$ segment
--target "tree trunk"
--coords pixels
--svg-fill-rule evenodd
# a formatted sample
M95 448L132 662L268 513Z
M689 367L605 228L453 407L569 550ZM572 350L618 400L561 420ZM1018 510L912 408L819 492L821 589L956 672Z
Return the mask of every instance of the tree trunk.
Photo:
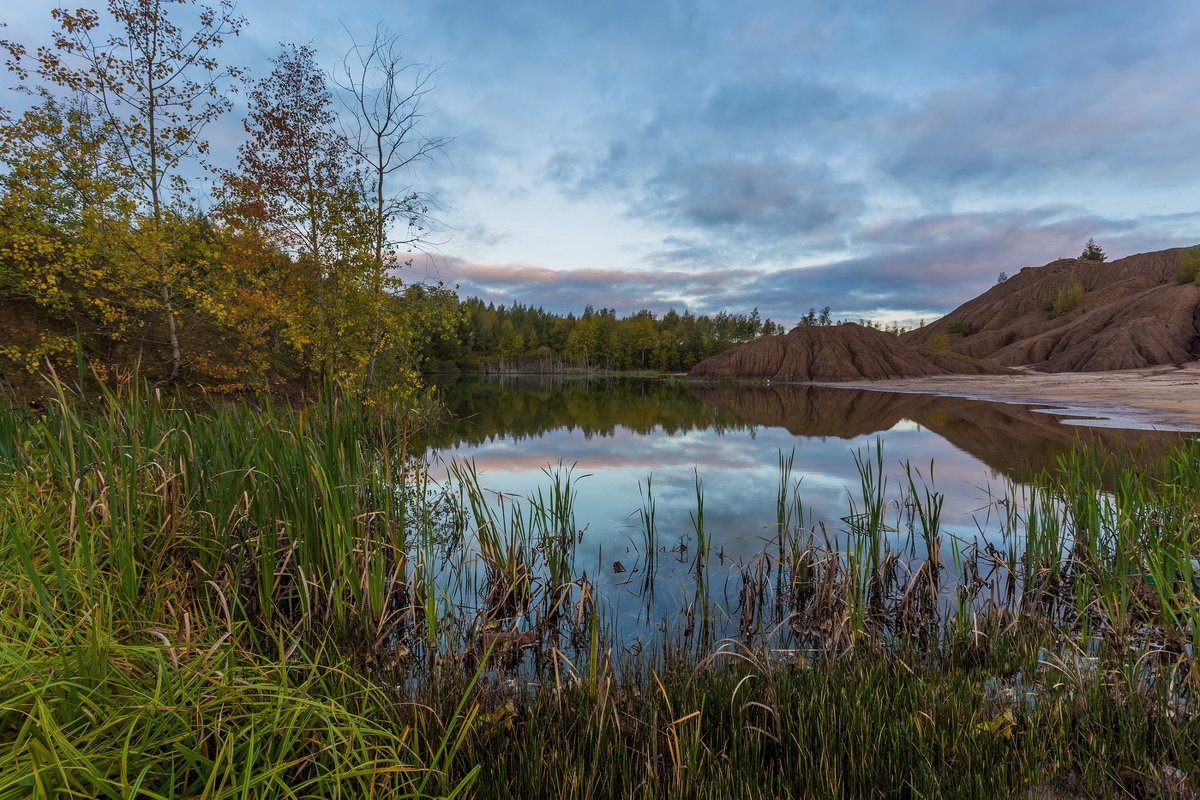
M147 116L149 148L149 179L152 203L154 243L163 309L166 319L172 361L171 371L168 380L173 383L178 380L182 361L181 349L178 336L177 323L167 266L167 259L163 241L163 216L160 189L162 177L159 167L158 150L156 134L157 120L157 98L153 72L147 69Z
M172 367L168 380L173 383L178 380L182 361L182 354L177 329L176 313L173 307L173 302L168 281L164 278L161 283L161 295L164 307L172 356Z

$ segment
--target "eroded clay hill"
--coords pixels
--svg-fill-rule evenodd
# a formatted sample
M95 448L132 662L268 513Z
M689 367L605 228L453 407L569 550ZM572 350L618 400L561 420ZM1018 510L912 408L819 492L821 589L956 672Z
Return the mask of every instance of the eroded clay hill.
M1007 366L1027 366L1043 372L1103 371L1182 363L1200 358L1200 284L1180 284L1174 277L1182 248L1135 255L1108 263L1065 258L1037 268L1027 268L931 324L900 337L908 344L946 344L952 352L976 358L988 358ZM1057 297L1069 298L1074 287L1077 304L1072 308L1049 308Z
M707 379L727 377L768 379L781 381L808 382L871 380L955 374L1003 374L1011 371L996 363L948 351L940 351L902 341L893 335L852 323L833 326L800 326L783 335L763 337L701 361L689 372L692 377Z

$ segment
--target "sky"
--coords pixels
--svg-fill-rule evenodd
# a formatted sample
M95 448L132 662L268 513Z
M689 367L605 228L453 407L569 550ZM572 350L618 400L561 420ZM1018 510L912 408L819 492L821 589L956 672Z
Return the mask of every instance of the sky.
M245 0L236 6L250 24L223 55L263 76L282 42L311 43L330 70L354 40L370 40L378 24L399 35L407 58L436 67L425 102L424 134L453 138L442 151L403 180L437 197L438 228L407 276L458 285L460 295L578 313L586 305L632 311L759 312L790 327L811 307L830 306L836 318L910 322L938 317L1019 269L1078 254L1091 236L1113 257L1200 242L1200 5L1193 0L891 0L762 2L514 0L364 0L340 4L307 0ZM0 14L7 38L34 44L48 39L50 2L30 0ZM232 152L242 135L236 112L209 131L215 152Z

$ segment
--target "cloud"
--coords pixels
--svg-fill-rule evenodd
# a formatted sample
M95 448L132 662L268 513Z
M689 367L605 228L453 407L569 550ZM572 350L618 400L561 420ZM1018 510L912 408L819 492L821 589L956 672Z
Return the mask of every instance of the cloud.
M1001 272L1012 274L1026 266L1038 266L1061 257L1076 257L1089 237L1095 237L1111 258L1168 247L1196 244L1194 231L1200 226L1200 212L1132 220L1102 217L1067 205L1003 211L930 214L879 221L858 231L849 244L861 254L810 265L766 271L747 266L748 257L742 250L710 250L700 253L686 240L671 240L672 248L656 254L657 269L556 269L535 265L477 263L450 256L426 257L415 266L419 271L434 269L440 279L460 285L460 296L475 296L500 304L523 303L562 313L578 313L587 305L615 308L620 315L647 308L657 313L686 308L696 313L747 312L757 307L762 315L791 326L809 307L831 306L834 318L930 318L944 314L990 287ZM684 263L703 256L709 268L685 271L671 266L677 252Z
M802 237L852 223L863 210L863 187L858 183L838 180L827 167L782 160L756 162L730 159L688 164L664 171L647 185L646 211L668 221L681 222L699 229L736 235L761 234L785 238Z
M731 79L713 87L695 116L711 129L759 139L775 135L787 137L803 133L809 135L847 124L867 113L877 111L885 99L868 95L853 87L809 79L781 72Z
M891 131L893 148L882 150L881 166L888 174L921 192L924 185L961 191L967 185L984 185L999 193L1067 185L1079 187L1148 185L1171 175L1200 171L1200 153L1190 144L1200 132L1200 87L1191 78L1192 70L1177 70L1157 61L1117 64L1088 58L1089 70L1081 75L1073 69L1053 79L1022 74L980 74L946 86L930 94L918 108L895 119Z
M509 242L513 239L513 235L510 231L494 228L484 224L477 224L468 227L461 233L476 246L489 247Z
M633 183L635 177L644 166L646 154L641 154L641 159L635 159L630 145L622 141L613 141L606 146L604 157L592 158L577 150L560 150L551 154L546 164L544 172L547 179L559 185L570 197L586 197L595 193L615 190L626 191Z
M468 295L577 312L589 303L628 313L640 308L749 311L795 321L808 307L828 305L844 316L900 310L941 314L990 286L998 274L1074 254L1094 235L1112 256L1181 244L1197 226L1193 186L1200 171L1200 84L1192 79L1200 65L1200 15L1190 0L1167 0L1153 9L1071 0L924 0L856 6L817 0L798 13L793 4L768 0L752 7L635 3L612 5L468 0L468 11L439 0L406 11L446 63L434 100L462 137L455 144L447 200L479 217L458 223L463 241L451 241L437 271ZM565 259L618 269L557 269L554 261ZM613 248L596 247L594 220L601 220ZM596 251L595 255L564 255L563 241ZM557 215L554 202L583 212ZM510 235L492 238L489 225Z
M775 49L796 21L791 15L763 10L733 26L723 44L741 56L764 55L731 60L724 75L698 63L695 77L674 93L661 93L649 104L598 117L581 137L549 154L544 175L571 199L602 196L623 204L630 219L654 221L668 238L691 240L686 247L669 246L644 253L646 259L685 267L689 254L707 260L712 250L741 250L766 269L782 267L795 252L833 251L847 239L858 239L867 212L923 214L962 206L961 197L1000 209L1018 204L1088 203L1092 213L1137 215L1135 207L1117 196L1133 187L1151 196L1174 192L1172 177L1200 173L1200 151L1189 144L1200 134L1200 85L1191 79L1200 59L1181 44L1198 31L1195 12L1141 17L1131 31L1127 10L1070 0L1050 7L1031 1L969 3L962 0L925 0L900 13L877 9L845 17L828 8L811 12L823 31L819 58L796 46L785 55ZM868 51L886 41L887 59ZM916 208L908 213L896 207L897 197Z
M414 263L413 272L458 285L460 296L476 296L490 302L507 305L515 303L538 306L560 313L580 313L585 306L611 307L624 314L647 308L660 314L672 308L703 313L724 309L723 302L758 276L755 270L734 268L699 271L619 269L554 269L536 265L475 263L451 256L425 256Z
M662 249L651 251L644 256L647 263L670 268L694 268L698 265L710 266L721 261L727 257L727 252L718 246L695 238L683 236L667 236L662 241Z

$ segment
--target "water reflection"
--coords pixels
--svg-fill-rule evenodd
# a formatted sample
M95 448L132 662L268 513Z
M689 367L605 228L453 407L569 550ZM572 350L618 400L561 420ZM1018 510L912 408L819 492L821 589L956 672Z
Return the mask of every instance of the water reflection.
M775 536L780 454L795 453L794 472L807 521L838 534L861 484L854 457L882 441L891 525L900 517L897 500L908 461L946 497L941 520L944 532L968 541L994 534L999 528L997 499L1007 498L1032 471L1050 468L1081 439L1104 449L1137 448L1152 454L1180 440L1180 434L1081 428L1027 407L936 396L808 387L715 388L639 380L558 380L490 382L463 379L442 386L443 399L457 420L431 435L429 445L436 475L445 476L444 464L453 459L473 459L484 488L523 497L546 483L545 467L572 464L577 477L576 519L585 530L576 566L604 588L618 616L643 608L636 591L642 493L651 475L663 560L659 572L658 610L665 615L685 603L695 531L697 481L703 486L705 527L715 560L732 565L748 563ZM713 591L716 596L727 590L717 573Z
M556 376L532 376L521 379L482 380L466 378L440 383L440 395L456 421L434 434L431 444L436 447L457 444L475 445L501 437L516 441L538 437L555 430L579 431L585 439L615 435L620 430L644 435L656 431L671 435L701 429L718 431L748 429L752 426L738 412L725 410L690 394L686 387L662 381L607 379L589 380Z
M1078 445L1107 451L1142 451L1147 462L1188 435L1063 424L1064 416L1038 411L1039 407L942 396L806 386L722 388L697 386L691 392L702 401L732 412L748 422L785 429L796 436L849 438L891 430L907 420L929 430L956 448L975 457L997 473L1022 482L1033 474L1056 469L1061 458Z

